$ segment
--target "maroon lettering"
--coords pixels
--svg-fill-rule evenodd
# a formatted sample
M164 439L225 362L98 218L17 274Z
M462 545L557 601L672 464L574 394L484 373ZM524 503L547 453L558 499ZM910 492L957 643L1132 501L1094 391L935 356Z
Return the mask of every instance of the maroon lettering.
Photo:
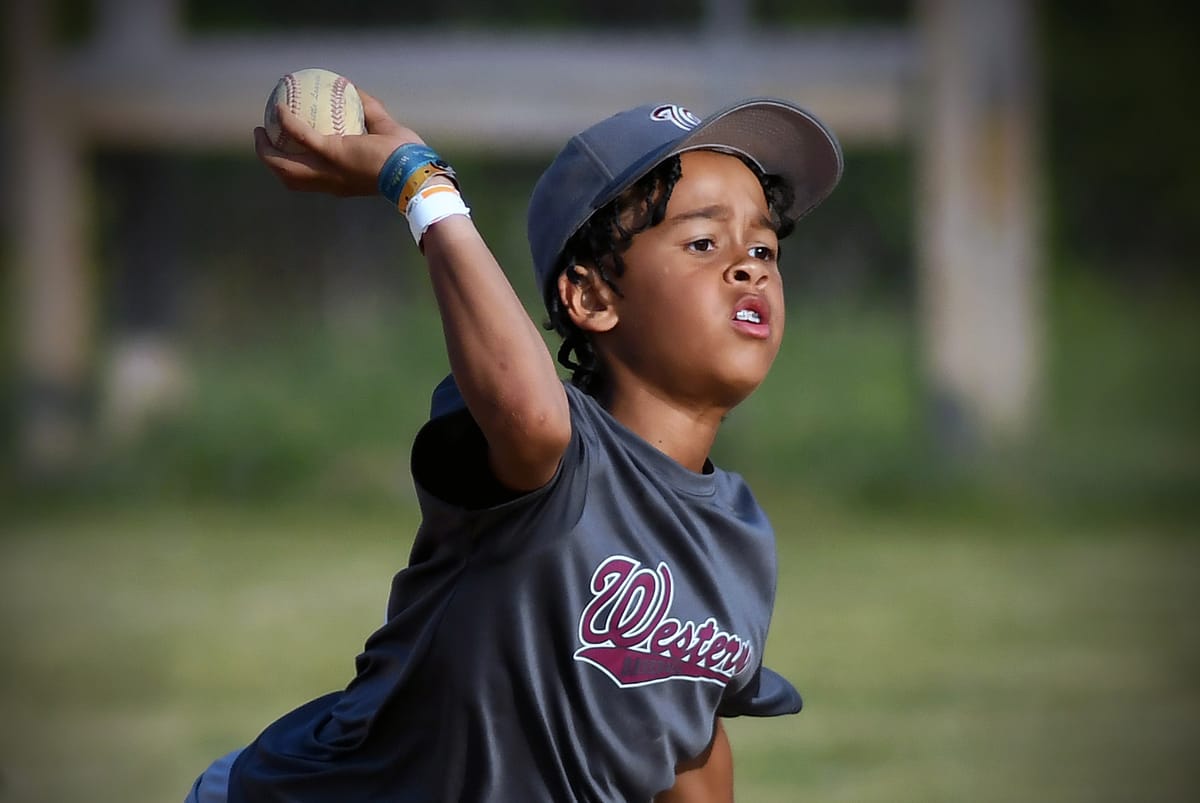
M582 612L579 624L579 637L582 645L574 657L602 670L620 686L633 686L673 679L698 680L723 684L749 666L752 655L750 644L734 634L721 630L713 616L699 624L670 617L674 588L671 571L665 563L659 563L656 569L643 568L640 562L624 556L611 556L599 565L591 578L590 589L593 596Z
M643 569L635 573L614 604L610 624L609 640L616 646L631 648L646 640L647 633L655 628L665 613L666 593L670 592L669 573L665 585L660 576L649 570Z
M650 641L650 647L653 652L660 654L666 653L669 654L669 645L675 636L679 632L680 626L679 620L674 619L667 619L658 626L651 636Z
M627 558L615 556L609 558L598 567L592 578L591 587L594 596L583 612L580 622L580 638L586 643L604 643L608 638L609 622L597 627L596 622L626 582L638 563Z
M681 657L683 660L694 663L697 661L697 657L707 643L713 638L716 631L715 619L709 618L700 626L692 643Z
M718 633L706 647L698 657L698 662L702 665L714 667L719 666L719 659L723 657L725 645L729 642L729 635L724 633Z

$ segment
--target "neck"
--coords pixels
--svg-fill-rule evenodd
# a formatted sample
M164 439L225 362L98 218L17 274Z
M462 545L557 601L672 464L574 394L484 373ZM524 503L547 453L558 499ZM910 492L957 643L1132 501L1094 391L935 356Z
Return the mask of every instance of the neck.
M701 472L710 453L721 422L728 410L711 407L683 404L657 393L652 387L619 383L606 394L603 401L605 407L616 420L669 457L694 472Z

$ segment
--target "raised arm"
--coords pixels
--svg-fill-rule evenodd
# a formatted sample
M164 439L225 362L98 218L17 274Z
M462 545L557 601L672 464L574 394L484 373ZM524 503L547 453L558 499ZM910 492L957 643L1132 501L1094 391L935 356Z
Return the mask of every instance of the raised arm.
M451 367L464 400L487 440L492 470L501 483L517 492L538 488L553 476L571 435L567 399L541 335L471 220L459 214L434 223L421 241L441 317ZM377 177L386 159L398 145L422 141L415 132L392 119L379 101L361 90L368 134L359 136L321 136L283 108L280 113L283 129L308 151L300 155L284 153L272 147L262 127L255 130L256 153L289 189L347 196L377 194Z

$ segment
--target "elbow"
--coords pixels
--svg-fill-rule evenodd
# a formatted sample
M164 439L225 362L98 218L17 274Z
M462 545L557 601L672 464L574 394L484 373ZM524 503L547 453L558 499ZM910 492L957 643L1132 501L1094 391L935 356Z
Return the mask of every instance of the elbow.
M572 426L568 407L564 395L561 405L524 405L509 408L507 414L497 421L494 428L484 428L489 446L490 464L498 480L507 487L519 491L529 491L542 486L553 478L571 440Z
M532 463L549 464L556 468L571 439L572 427L568 407L563 399L563 405L528 411L518 417L512 430L513 437L509 444L522 458L522 462Z

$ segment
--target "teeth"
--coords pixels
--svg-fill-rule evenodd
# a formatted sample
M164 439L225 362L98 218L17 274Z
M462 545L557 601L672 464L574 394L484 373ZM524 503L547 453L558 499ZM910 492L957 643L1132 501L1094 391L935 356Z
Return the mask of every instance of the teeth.
M735 320L750 322L757 324L762 322L757 311L746 309L736 311Z

